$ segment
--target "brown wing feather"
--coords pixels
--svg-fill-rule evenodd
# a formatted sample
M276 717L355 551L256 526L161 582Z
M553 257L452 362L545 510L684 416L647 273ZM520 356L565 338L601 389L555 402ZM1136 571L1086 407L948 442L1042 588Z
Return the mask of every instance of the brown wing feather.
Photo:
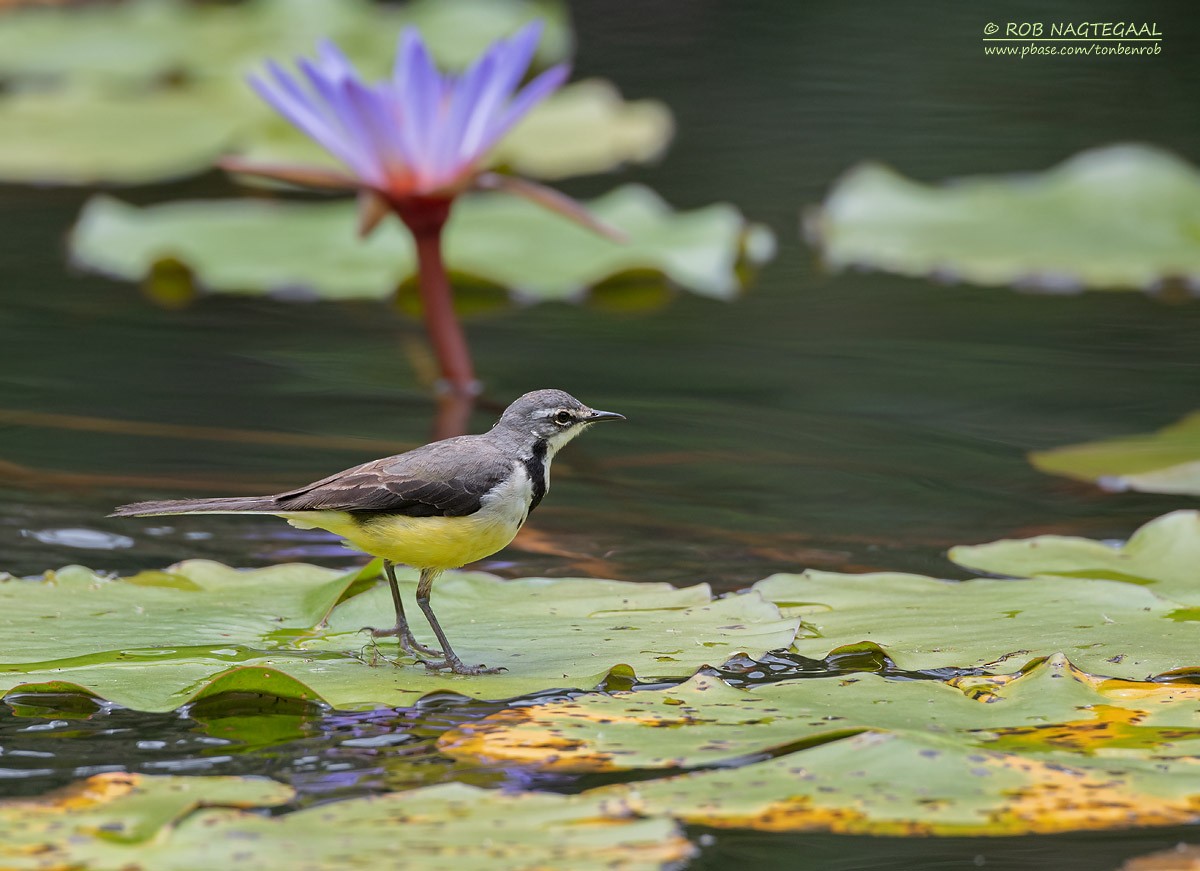
M482 497L514 472L512 461L484 437L466 436L430 444L403 454L376 460L335 474L307 486L273 496L183 500L137 503L116 509L115 515L176 514L195 512L282 512L320 510L402 514L409 516L466 516L480 510Z
M482 496L513 473L512 463L487 442L476 437L462 437L428 445L407 453L374 461L337 474L308 486L274 497L281 510L336 510L396 513L412 516L466 516L480 510Z

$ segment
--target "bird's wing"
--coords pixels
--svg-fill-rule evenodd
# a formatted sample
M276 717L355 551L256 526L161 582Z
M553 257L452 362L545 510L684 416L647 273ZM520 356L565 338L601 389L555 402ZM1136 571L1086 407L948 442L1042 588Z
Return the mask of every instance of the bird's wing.
M466 516L480 510L482 496L513 474L513 462L486 440L478 437L461 437L431 444L406 453L378 460L341 472L310 485L274 497L281 510L334 510L396 513L411 516Z

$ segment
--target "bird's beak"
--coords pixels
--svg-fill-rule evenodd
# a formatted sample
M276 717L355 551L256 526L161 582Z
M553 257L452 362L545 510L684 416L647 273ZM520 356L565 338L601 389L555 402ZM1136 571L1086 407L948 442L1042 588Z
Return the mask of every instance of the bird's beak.
M618 413L596 410L589 410L586 422L590 423L609 420L626 420L625 416Z

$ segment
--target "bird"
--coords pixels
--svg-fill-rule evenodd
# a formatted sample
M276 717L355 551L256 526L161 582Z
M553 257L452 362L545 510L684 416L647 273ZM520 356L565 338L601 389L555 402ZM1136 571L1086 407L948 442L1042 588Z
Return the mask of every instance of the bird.
M325 530L340 536L355 548L382 559L396 614L396 624L388 630L363 627L375 637L396 637L400 649L432 671L447 669L461 675L491 674L503 670L465 664L453 650L431 606L431 586L441 573L488 557L510 543L549 490L551 462L559 450L594 423L626 419L621 414L593 409L560 389L540 389L525 394L511 403L488 432L439 440L410 451L355 466L305 486L275 495L135 502L117 507L110 517L198 514L265 514L279 516L296 528ZM416 600L441 648L432 648L417 642L407 621L394 571L399 563L419 570Z

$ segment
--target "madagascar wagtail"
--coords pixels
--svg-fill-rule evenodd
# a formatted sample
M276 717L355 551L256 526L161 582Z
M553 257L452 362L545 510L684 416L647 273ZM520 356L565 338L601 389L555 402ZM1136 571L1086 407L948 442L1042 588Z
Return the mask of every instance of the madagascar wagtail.
M248 513L277 515L299 529L320 528L337 534L362 551L382 558L397 617L393 629L371 630L374 637L397 637L400 647L434 670L448 668L458 674L492 673L498 670L465 665L452 649L432 609L430 595L433 582L442 572L485 558L509 544L548 490L550 465L557 451L595 422L625 419L619 414L592 409L561 390L548 389L529 392L512 403L489 432L441 440L408 452L369 462L292 491L269 496L139 502L118 507L112 516ZM407 623L394 570L395 563L407 564L421 571L415 598L442 648L438 651L416 641Z

